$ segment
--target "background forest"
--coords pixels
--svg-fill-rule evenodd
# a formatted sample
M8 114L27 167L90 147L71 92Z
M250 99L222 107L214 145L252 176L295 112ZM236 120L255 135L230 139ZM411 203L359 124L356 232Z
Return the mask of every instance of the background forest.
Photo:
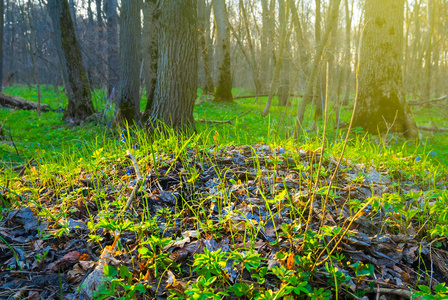
M448 0L0 0L0 135L0 297L19 299L414 299L446 299L448 295L448 165Z

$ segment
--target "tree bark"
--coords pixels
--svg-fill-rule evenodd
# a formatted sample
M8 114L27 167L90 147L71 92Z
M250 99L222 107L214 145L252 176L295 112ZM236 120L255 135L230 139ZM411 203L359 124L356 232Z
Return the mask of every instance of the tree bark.
M199 44L200 44L201 55L200 56L204 67L205 79L205 84L203 88L205 94L214 94L214 85L212 77L211 72L210 62L208 49L207 36L209 33L210 28L207 28L207 24L210 22L206 22L206 18L210 18L210 14L207 14L205 0L198 0L197 2L198 12L197 10L198 18L199 35L200 40Z
M130 125L133 125L134 121L139 122L140 118L139 100L139 82L140 48L140 38L141 28L140 7L139 2L132 0L122 0L121 4L120 23L120 35L119 39L120 45L120 74L119 89L117 97L118 102L115 119L118 123L126 122Z
M114 98L113 92L117 87L119 79L118 72L119 61L118 50L118 27L117 4L117 0L107 0L106 2L107 36L107 47L108 75L108 97Z
M230 54L230 29L227 9L225 4L225 0L213 0L213 7L215 20L215 24L217 31L217 77L215 97L215 101L222 102L233 102L232 89L231 67Z
M156 0L145 1L143 5L143 14L144 18L143 27L143 52L145 79L145 83L147 102L145 111L142 117L142 122L146 122L149 118L154 100L154 96L157 78L158 45L158 40L156 18L154 18L154 12L156 8L157 2Z
M169 1L164 1L160 8L158 19L159 30L158 35L158 58L157 81L153 106L151 112L151 121L154 126L156 121L161 121L177 130L186 131L188 127L194 129L194 122L193 113L194 103L197 96L198 39L196 19L196 0L171 0Z
M68 106L62 118L66 120L70 118L82 120L94 113L94 109L87 75L82 63L81 52L76 36L67 0L48 0L47 5L50 17L53 23L54 41L58 54L60 62L66 94L68 99Z
M404 19L404 0L367 0L365 4L365 18L366 22L361 45L360 54L358 107L355 113L354 126L360 126L366 131L373 134L382 134L391 130L395 132L402 133L408 138L418 138L418 129L407 105L404 100L402 74L403 25Z

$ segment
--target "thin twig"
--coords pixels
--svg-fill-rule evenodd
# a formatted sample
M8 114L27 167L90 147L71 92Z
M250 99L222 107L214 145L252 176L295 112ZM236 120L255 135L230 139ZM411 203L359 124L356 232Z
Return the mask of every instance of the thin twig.
M137 193L143 180L138 164L135 158L129 150L127 150L126 155L126 157L131 159L133 163L134 168L137 176L137 181L131 194L127 202L124 210L126 211L129 208Z

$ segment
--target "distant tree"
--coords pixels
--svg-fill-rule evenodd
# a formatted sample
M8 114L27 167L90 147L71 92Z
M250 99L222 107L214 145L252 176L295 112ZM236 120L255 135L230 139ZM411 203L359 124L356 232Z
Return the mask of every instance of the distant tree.
M107 32L107 53L108 77L108 96L113 96L112 93L117 87L119 78L118 73L119 62L118 47L118 27L117 4L117 0L107 0L105 3L106 8Z
M47 6L51 20L52 19L54 35L54 43L56 47L60 61L65 89L68 100L68 106L63 115L63 119L73 118L82 120L94 113L94 110L88 78L82 62L81 51L78 43L70 13L69 5L67 0L47 0Z
M354 126L359 126L371 134L386 133L390 126L392 131L403 133L408 138L418 138L418 131L414 120L405 102L401 66L403 43L404 0L365 0L365 18L366 22L360 52L359 81L359 106L355 113Z
M120 73L119 90L117 96L117 102L115 120L119 122L127 121L128 124L133 124L134 120L138 122L140 119L139 100L139 85L140 45L141 26L140 11L140 1L130 0L122 0L121 4L120 23Z
M160 10L157 14L159 30L158 35L158 52L157 83L151 113L151 121L153 125L157 120L162 121L169 126L179 130L185 130L188 128L194 128L193 108L197 93L198 40L196 16L196 0L172 0L162 2Z
M233 102L232 89L231 67L230 52L230 30L228 12L226 7L225 0L213 0L213 7L215 20L215 24L217 32L217 77L215 97L215 101Z

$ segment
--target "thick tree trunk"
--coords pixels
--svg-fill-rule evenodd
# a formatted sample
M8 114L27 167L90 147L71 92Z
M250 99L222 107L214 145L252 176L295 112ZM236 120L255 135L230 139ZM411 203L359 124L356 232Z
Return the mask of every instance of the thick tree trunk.
M196 19L196 0L172 0L163 2L158 19L159 31L158 35L159 43L158 58L157 81L153 106L151 113L151 122L158 120L176 129L185 131L188 128L194 128L193 108L197 93L198 37Z
M366 0L365 17L366 23L363 35L360 53L358 108L355 113L354 126L363 127L365 131L374 134L384 134L390 127L392 131L402 133L408 138L418 137L418 130L407 105L404 100L401 65L402 61L404 9L404 0Z
M134 121L139 122L140 118L140 112L139 105L140 101L139 94L139 79L140 51L140 36L141 30L140 5L132 0L122 0L121 4L120 23L120 76L119 89L117 97L117 106L115 119L119 122L126 122L130 125L133 125Z
M142 122L146 122L149 117L152 108L157 78L158 44L157 28L156 23L156 18L154 18L154 10L156 9L157 1L155 0L145 1L143 5L143 14L144 18L143 27L143 47L145 80L147 103L144 113L142 117Z
M119 79L118 72L119 63L118 48L118 27L117 4L117 0L107 0L106 3L107 32L107 36L108 70L108 97L114 98L113 91L117 88Z
M203 88L205 94L214 94L214 85L211 73L211 70L209 56L207 39L207 35L209 35L210 28L206 26L210 23L205 20L211 16L207 13L205 0L198 0L197 2L198 12L197 10L198 16L198 24L200 37L200 47L201 53L200 57L204 67L205 79L205 84Z
M68 106L63 116L63 120L71 118L82 120L94 113L94 109L89 85L86 72L82 64L81 51L76 36L67 0L48 0L47 5L49 13L53 23L54 41L58 54L62 71L64 84L68 101Z
M222 101L229 102L233 102L232 89L231 67L230 54L230 29L227 9L225 4L225 0L213 0L213 7L215 20L215 24L217 31L217 77L215 97L215 101L222 102Z

